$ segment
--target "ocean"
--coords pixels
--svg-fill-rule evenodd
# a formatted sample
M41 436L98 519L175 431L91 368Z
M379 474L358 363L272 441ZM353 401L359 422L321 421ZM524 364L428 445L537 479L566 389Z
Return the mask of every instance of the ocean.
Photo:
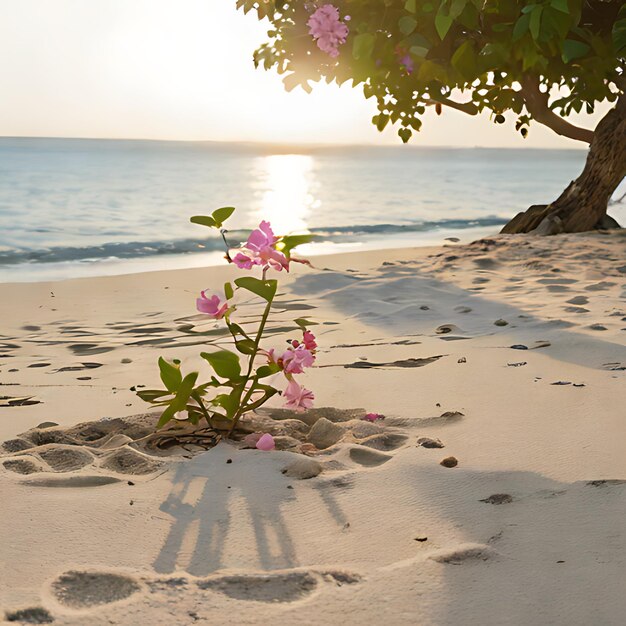
M310 231L318 235L318 243L309 246L307 254L435 244L454 236L466 241L497 231L510 217L532 204L552 201L581 170L585 157L585 150L488 149L423 148L412 146L303 148L197 142L12 138L0 138L0 282L48 280L210 264L220 262L222 243L215 233L188 222L193 214L207 214L220 206L235 206L238 210L228 224L228 239L234 245L264 218L270 221L278 233ZM625 222L626 212L621 204L612 214Z

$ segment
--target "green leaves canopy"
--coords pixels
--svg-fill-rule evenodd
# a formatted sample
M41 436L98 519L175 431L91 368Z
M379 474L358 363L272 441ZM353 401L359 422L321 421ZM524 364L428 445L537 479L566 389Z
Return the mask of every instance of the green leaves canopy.
M474 115L488 109L501 124L503 112L511 111L518 116L516 128L524 133L532 116L525 106L525 95L520 89L521 82L539 84L543 91L561 87L563 95L549 106L563 117L582 110L592 112L597 102L616 100L619 91L623 90L626 61L626 3L597 0L405 0L332 0L342 17L349 15L349 36L336 60L319 49L306 27L310 14L302 0L238 0L237 5L246 12L253 10L270 21L269 40L255 52L254 63L267 69L276 67L290 89L298 85L310 91L310 83L323 80L340 84L350 80L356 85L362 85L365 97L377 99L379 112L372 121L381 131L389 122L398 124L400 137L406 142L422 125L421 117L428 106L454 105L453 98L465 90L462 109Z

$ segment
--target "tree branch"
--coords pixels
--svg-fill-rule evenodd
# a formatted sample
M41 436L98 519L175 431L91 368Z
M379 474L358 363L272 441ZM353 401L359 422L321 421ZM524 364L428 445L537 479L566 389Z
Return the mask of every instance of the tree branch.
M520 92L524 98L525 104L528 111L532 116L534 120L546 126L558 134L572 139L590 144L593 140L594 132L591 130L576 126L568 122L549 108L548 104L549 98L548 94L540 91L539 86L539 82L536 78L527 76L523 78L521 82L522 88Z
M446 97L429 94L430 96L430 101L425 103L429 106L433 106L439 104L446 106L465 113L469 115L477 115L479 111L477 107L472 102L461 103L445 98Z

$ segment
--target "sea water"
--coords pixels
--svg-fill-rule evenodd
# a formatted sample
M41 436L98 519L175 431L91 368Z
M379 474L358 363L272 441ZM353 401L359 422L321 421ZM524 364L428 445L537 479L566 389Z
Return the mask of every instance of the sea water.
M12 138L0 138L0 281L31 281L201 265L219 262L223 245L216 233L189 223L190 216L209 213L220 206L234 206L238 209L228 224L230 242L234 247L262 219L269 220L278 233L311 231L318 240L306 253L333 252L439 243L447 236L466 240L496 232L509 218L530 205L551 202L582 169L585 150L419 148L414 146L305 148L202 142ZM611 212L619 218L626 215L622 204Z

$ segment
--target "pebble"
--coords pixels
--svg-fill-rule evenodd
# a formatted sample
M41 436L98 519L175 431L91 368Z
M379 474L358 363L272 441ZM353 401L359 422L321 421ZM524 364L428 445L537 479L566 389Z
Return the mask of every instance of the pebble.
M417 445L422 447L429 448L443 448L444 445L439 439L426 437L422 437L417 439Z
M300 479L309 479L317 476L322 472L323 468L319 462L311 458L303 457L292 462L281 470L282 473L288 477Z
M493 494L485 499L481 499L480 502L489 503L489 504L498 505L505 504L513 502L512 496L508 494Z
M455 457L451 456L445 458L440 461L440 465L441 465L448 468L452 468L457 466L458 465L458 461Z
M499 319L494 322L494 325L501 327L509 325L508 324L508 322L506 320L502 319Z
M308 438L309 442L314 444L319 449L326 449L338 442L342 438L344 431L340 426L323 417L316 421L309 433Z

